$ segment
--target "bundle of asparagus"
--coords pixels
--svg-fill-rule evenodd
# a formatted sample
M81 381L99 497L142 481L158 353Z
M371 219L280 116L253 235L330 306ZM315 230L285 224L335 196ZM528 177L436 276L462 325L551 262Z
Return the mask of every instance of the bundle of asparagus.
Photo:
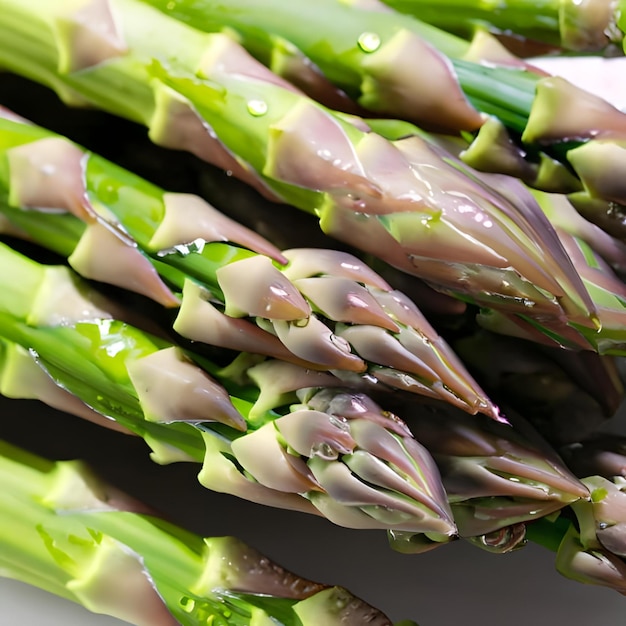
M159 462L188 459L204 461L199 480L203 485L270 505L322 514L339 524L355 528L388 528L394 545L407 552L445 542L457 534L475 540L561 509L589 493L553 456L506 425L496 432L473 416L469 421L424 407L412 427L428 448L420 446L400 419L381 411L368 397L341 389L322 375L285 363L267 361L246 370L261 390L254 405L244 399L252 395L234 384L227 375L205 359L182 351L112 318L103 305L62 268L39 265L4 247L1 260L10 273L1 281L5 295L0 330L4 348L0 391L11 397L36 397L72 411L80 399L78 414L86 413L84 404L144 437ZM301 404L281 409L297 388ZM57 384L64 389L51 396L47 389ZM207 372L231 389L230 396ZM68 392L75 396L73 404L62 400ZM437 469L427 450L436 455ZM267 410L277 407L282 415Z
M472 413L481 411L498 418L498 411L416 306L355 257L331 250L295 249L282 253L264 239L222 215L197 195L168 193L67 140L34 126L0 107L0 153L8 165L0 177L0 210L18 229L45 246L68 257L69 264L84 276L136 291L168 307L181 308L172 327L185 338L235 350L263 354L366 383L383 385L446 400Z
M530 421L561 415L546 431L554 450L511 409L505 424L490 398L415 304L351 253L300 247L282 250L219 213L200 196L165 191L72 142L0 107L0 232L48 247L86 278L116 285L104 295L64 266L45 266L0 243L0 394L15 398L34 398L118 431L142 436L158 463L201 462L200 484L262 504L320 515L351 529L385 529L395 550L415 554L460 538L491 552L510 552L533 540L556 551L558 571L584 582L626 590L622 525L623 477L591 467L574 475L554 451L562 446L572 469L596 422L615 412L622 390L613 356L624 354L626 288L619 276L626 264L619 204L624 202L619 175L623 116L604 102L534 70L483 35L470 43L377 3L324 0L313 10L298 1L287 3L133 0L79 0L58 4L0 0L0 64L54 88L69 104L94 105L149 127L150 138L162 146L187 150L247 182L268 199L286 202L319 218L324 231L462 300L483 327L544 345L541 353L514 339L502 344L484 333L466 337L465 320L451 333L471 366L503 402L528 411L528 398L543 412ZM146 556L145 570L167 605L150 603L168 623L308 623L338 602L358 621L389 622L336 590L274 604L259 588L221 587L220 568L202 562L197 538L186 538L183 550L194 554L193 564L173 556L181 571L180 581L161 581L161 565ZM33 578L74 599L92 602L83 589L108 553L86 543L61 555L61 585L39 572ZM127 527L71 513L72 521L123 543L150 522L143 518ZM64 544L65 531L37 495L28 523L47 527L44 544ZM7 469L0 463L0 478L11 495L35 477L31 470ZM510 173L541 189L569 194L532 193L517 179L480 170ZM561 417L577 402L577 419L589 408L593 414L566 425ZM135 300L124 289L149 297L142 313L127 306ZM180 549L145 530L167 555ZM365 119L366 109L404 119ZM151 614L127 614L138 623L155 623ZM83 567L78 556L95 549L95 560ZM496 370L489 349L509 359ZM412 123L447 131L448 135L428 134ZM143 555L147 539L124 548ZM13 575L26 569L22 556L15 557ZM406 54L419 55L424 64L406 63ZM196 598L197 580L210 581ZM37 487L55 493L52 479ZM544 392L554 384L558 402Z
M595 307L553 229L535 203L514 203L511 195L504 197L462 171L439 148L419 135L392 141L369 129L361 120L334 113L305 96L250 57L234 40L223 34L205 34L180 23L137 0L86 3L82 9L68 13L45 2L40 6L3 0L0 26L5 44L0 49L0 60L5 66L54 87L67 102L91 103L150 126L152 139L169 147L185 148L243 178L263 192L318 215L325 231L463 298L485 306L497 306L531 319L538 327L545 318L563 326L572 321L593 334L598 327ZM83 36L88 41L97 21L108 19L101 56L89 59L80 43ZM160 50L158 40L176 41L176 47ZM30 23L28 35L19 24ZM323 137L323 149L318 147L319 137Z

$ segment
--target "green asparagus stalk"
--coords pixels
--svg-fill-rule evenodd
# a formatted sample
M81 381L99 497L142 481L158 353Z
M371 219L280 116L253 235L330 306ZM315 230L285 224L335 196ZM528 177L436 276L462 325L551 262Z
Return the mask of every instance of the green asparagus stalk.
M577 202L581 205L594 201L626 204L616 160L622 162L624 115L602 100L560 79L550 77L511 55L498 43L481 31L471 45L409 16L390 11L386 5L373 0L366 3L324 0L312 11L303 0L276 4L264 11L259 3L241 0L227 7L210 0L169 3L164 0L143 0L202 30L214 31L223 26L235 29L245 44L251 38L279 36L293 44L337 84L367 108L438 128L472 131L480 128L477 139L463 157L468 163L490 170L513 174L539 188L567 193L582 192ZM604 29L590 18L597 15L599 6L566 2L565 22L585 24L591 31ZM496 150L493 145L493 130L477 112L495 117L507 128L500 131ZM610 11L609 2L601 0L599 13ZM254 54L259 46L247 44ZM409 61L419 56L420 64Z
M471 34L471 28L486 27L499 32L513 32L517 35L574 51L597 52L623 42L623 33L619 24L623 7L622 3L609 0L507 0L496 7L474 0L382 0L391 8L414 15L424 21L446 30L464 35Z
M93 612L107 614L140 626L197 626L201 624L256 626L275 624L291 626L370 623L382 626L392 624L382 613L339 587L329 587L303 579L273 563L252 548L232 537L202 538L151 515L143 504L109 486L79 461L50 462L0 441L0 571L2 576L15 578L78 603Z
M24 390L24 386L39 384L31 374L33 358L55 382L91 408L143 437L152 449L156 462L188 460L204 463L198 479L204 486L266 504L324 515L337 523L356 528L393 528L448 535L455 530L437 470L428 452L414 439L405 424L364 395L338 388L339 381L331 376L278 361L258 363L255 368L230 366L230 371L112 317L111 313L66 267L42 266L3 246L0 250L2 268L0 310L0 338L22 347L21 354L3 356L2 390L12 397L26 397L42 393ZM258 388L232 381L246 373Z
M225 34L202 34L137 1L87 2L77 13L43 2L26 6L14 0L2 0L0 28L4 45L0 50L0 64L54 87L67 101L92 103L150 126L152 140L171 147L185 147L253 183L259 188L319 216L323 230L461 297L487 306L497 302L540 317L548 307L553 313L595 328L594 308L546 219L532 208L516 207L460 172L418 136L392 142L362 128L361 122L335 114L307 98L256 62ZM91 52L96 48L87 34L95 23L91 15L109 16L108 45L98 49L103 56L97 59L88 58L79 44L82 34L89 39ZM165 53L158 41L177 41ZM78 29L68 40L67 29Z
M480 410L498 418L498 411L416 306L361 262L348 254L325 250L294 249L282 253L254 233L223 216L198 196L168 193L67 140L28 123L0 107L0 157L7 165L0 173L0 210L35 241L68 257L70 265L84 276L136 291L170 307L181 307L173 327L186 338L240 351L255 352L347 376L353 373L358 383L374 382L445 400L474 413Z

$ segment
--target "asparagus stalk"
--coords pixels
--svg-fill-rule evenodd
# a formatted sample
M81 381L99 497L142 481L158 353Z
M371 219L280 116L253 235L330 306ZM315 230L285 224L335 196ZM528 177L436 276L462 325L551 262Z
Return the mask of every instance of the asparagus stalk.
M370 381L446 400L473 413L481 410L497 418L498 411L416 306L360 261L348 254L325 250L296 249L282 253L265 240L222 215L196 195L168 193L67 140L28 123L0 107L0 156L8 165L0 174L0 211L36 241L69 258L70 265L84 276L137 291L169 307L181 307L173 328L188 338L227 348L255 352L287 360L319 370L334 370L338 375L354 373L357 382Z
M164 0L145 0L151 5L173 17L206 32L219 32L225 29L233 29L246 49L276 72L310 92L308 86L297 75L313 65L317 72L350 96L362 107L369 110L453 130L474 130L481 125L481 117L462 92L449 61L441 56L440 52L454 58L460 58L469 53L470 45L465 41L411 18L396 15L381 4L369 3L379 11L360 10L351 3L323 0L314 7L302 1L287 3L276 1L261 3L245 0L237 0L227 6L213 1L169 3ZM400 61L408 52L421 58L419 66ZM294 67L298 52L303 59Z
M513 32L517 35L544 42L566 49L583 52L598 52L622 42L623 36L619 23L623 7L621 3L610 0L587 0L580 2L573 0L507 0L506 4L495 8L474 0L445 0L441 2L428 0L382 0L396 10L412 14L422 20L448 31L466 35L475 27L487 27L498 32Z
M409 16L396 13L380 2L346 2L323 0L312 13L303 0L286 4L278 2L265 12L258 3L240 0L228 9L213 1L168 3L164 0L143 0L203 30L214 31L222 26L234 28L252 52L257 54L259 33L290 41L337 84L367 108L433 127L480 132L470 149L463 155L467 163L493 171L512 173L538 188L568 193L583 191L576 201L582 208L592 202L626 204L615 159L621 161L624 115L602 100L560 79L549 76L517 59L481 31L471 45ZM564 22L585 24L591 31L604 29L589 18L610 11L610 3L602 0L598 4L566 2ZM493 146L494 132L478 112L496 117L508 129L500 131L496 151ZM419 65L406 61L419 56Z
M256 368L231 366L225 370L203 358L182 352L179 348L114 318L66 268L40 265L3 246L0 250L2 267L0 310L0 337L25 349L54 381L96 411L144 437L158 462L190 460L204 463L198 479L204 486L266 504L324 515L337 523L356 528L393 528L448 535L455 530L436 467L426 450L413 438L405 424L363 395L337 388L339 381L332 376L276 361L257 364ZM37 383L23 359L5 358L2 388L17 397L29 383ZM232 381L249 371L259 390ZM300 404L290 406L297 398L294 391L301 390Z
M273 563L252 548L232 537L201 538L149 514L145 506L106 484L79 461L50 462L0 441L0 571L2 576L16 578L78 603L94 612L107 614L140 626L194 626L203 623L237 626L271 624L301 626L317 624L361 624L366 622L382 626L392 624L381 612L355 597L343 588L326 586L303 579Z

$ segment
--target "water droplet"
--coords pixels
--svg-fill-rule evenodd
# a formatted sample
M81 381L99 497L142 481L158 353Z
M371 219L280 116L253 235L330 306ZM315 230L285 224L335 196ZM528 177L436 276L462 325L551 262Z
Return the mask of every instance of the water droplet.
M310 454L310 458L318 457L324 460L332 461L337 459L338 455L337 451L332 448L329 444L325 442L321 442L316 444L311 447Z
M598 529L603 530L605 530L607 527L608 529L608 523L604 522L599 522L597 525Z
M192 598L185 596L183 596L180 600L180 605L183 610L188 613L192 613L194 611L195 607L195 602Z
M339 349L344 352L349 353L351 352L350 344L343 338L338 336L334 334L330 334L330 339L331 343L335 345Z
M359 47L362 51L370 53L375 51L379 48L381 44L381 40L379 35L375 33L371 32L363 32L359 37L357 41Z
M250 114L256 117L262 116L266 114L268 110L268 106L266 102L262 100L253 99L248 101L247 105L247 109Z
M329 418L329 422L335 427L345 432L349 432L350 428L348 422L345 418L332 415Z

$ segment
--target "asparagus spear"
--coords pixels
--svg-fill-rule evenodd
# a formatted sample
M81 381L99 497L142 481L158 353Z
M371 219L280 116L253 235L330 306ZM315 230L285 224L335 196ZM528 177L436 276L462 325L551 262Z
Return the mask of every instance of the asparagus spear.
M514 427L489 423L485 420L476 420L471 424L461 413L449 414L443 419L432 409L421 412L410 424L412 429L433 455L440 469L460 536L473 537L492 534L510 526L547 516L579 500L588 498L588 490L566 467L557 455L520 416L514 416Z
M252 52L258 54L258 37L270 38L263 56L272 56L271 37L278 36L292 43L313 61L325 74L367 108L439 128L474 130L480 128L477 138L463 156L466 161L481 168L515 174L536 187L567 193L585 191L576 199L581 208L593 201L626 204L626 196L620 186L621 176L614 161L622 161L624 115L602 100L560 79L549 77L515 57L481 31L470 45L409 16L397 14L381 3L371 0L365 3L322 0L312 13L304 0L273 5L264 11L259 3L240 0L226 8L210 0L170 3L165 0L143 0L201 29L213 31L223 26L234 28ZM568 8L583 15L570 18L594 29L589 18L599 7L567 2L565 21L569 23ZM497 117L505 126L498 134L496 151L493 130L477 112ZM599 13L607 13L610 4L602 0ZM419 65L407 60L420 56ZM511 140L521 136L522 145Z
M298 53L304 58L295 67L315 68L318 76L325 77L366 109L449 130L474 130L482 124L480 115L463 94L450 63L441 53L457 59L469 54L470 44L417 20L396 15L381 4L372 3L379 11L360 10L351 3L323 0L314 6L299 0L289 3L277 1L260 3L248 0L237 0L226 6L212 0L171 4L163 0L145 0L151 5L181 21L207 32L217 32L233 28L248 51L275 71L296 84L302 84L293 65ZM403 54L407 59L410 54L420 56L420 65L402 62ZM301 87L309 93L308 84ZM387 48L380 48L388 42Z
M623 33L620 27L620 17L623 10L622 3L609 0L587 0L580 2L573 0L507 0L505 5L495 8L474 0L445 0L441 1L421 0L382 0L388 5L399 11L415 15L424 21L449 31L467 35L473 27L487 27L498 32L513 32L517 35L544 42L570 50L592 52L597 52L621 43L623 38Z
M0 175L0 210L36 241L68 257L70 265L82 275L137 291L169 307L181 307L173 328L186 337L223 347L269 355L321 370L358 374L356 382L371 381L443 399L474 413L480 410L498 418L497 410L416 306L359 260L344 252L298 249L282 253L259 236L223 216L198 196L168 193L61 137L32 125L0 107L0 156L7 163Z
M125 0L90 2L75 14L44 2L26 7L15 0L2 0L0 28L5 44L0 50L0 63L55 88L67 101L90 102L150 126L152 139L171 147L185 147L306 211L317 214L325 231L468 300L487 305L497 301L540 317L547 307L557 314L595 328L594 308L548 222L534 207L519 207L459 172L418 136L392 142L362 128L360 122L337 115L301 95L251 58L231 39L221 34L202 34L137 1ZM79 42L95 23L89 16L109 16L108 47L97 48L103 56L95 60L85 55ZM158 44L164 40L178 42L165 53ZM69 40L65 28L78 29ZM124 37L112 27L117 23L123 29Z
M205 486L269 505L321 514L340 524L360 528L394 528L447 535L455 532L448 505L435 465L426 450L416 442L403 422L383 411L366 396L338 388L337 378L278 361L259 364L249 372L260 392L232 381L251 369L232 366L225 370L203 358L185 353L173 345L114 318L66 267L42 266L1 245L3 297L0 301L0 337L21 347L61 386L93 409L145 438L158 462L192 460L204 463L198 480ZM24 394L24 383L37 384L28 367L18 367L25 359L4 359L3 386L8 395ZM301 390L300 404L291 407L295 390Z
M152 515L143 504L107 485L79 461L50 462L0 441L0 571L2 576L16 578L78 603L94 612L107 614L140 626L195 626L208 623L234 626L272 624L300 626L319 624L392 624L383 614L340 587L330 587L306 580L281 568L253 549L233 537L201 538Z

